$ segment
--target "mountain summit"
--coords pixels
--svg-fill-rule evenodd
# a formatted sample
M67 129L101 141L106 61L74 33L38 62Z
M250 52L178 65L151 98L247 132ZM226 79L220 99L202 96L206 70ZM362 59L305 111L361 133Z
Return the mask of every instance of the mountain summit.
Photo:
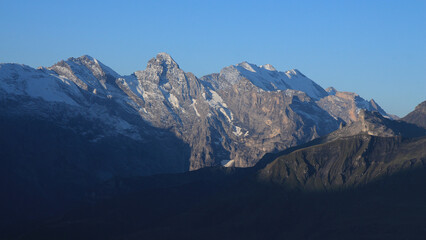
M157 65L161 65L168 68L175 68L173 67L179 68L179 66L173 59L169 54L162 52L163 53L158 53L155 58L152 58L148 63L148 69L150 66L150 64Z
M400 120L415 124L421 127L426 128L426 101L424 101L417 106L416 106L415 110L406 115L405 117Z

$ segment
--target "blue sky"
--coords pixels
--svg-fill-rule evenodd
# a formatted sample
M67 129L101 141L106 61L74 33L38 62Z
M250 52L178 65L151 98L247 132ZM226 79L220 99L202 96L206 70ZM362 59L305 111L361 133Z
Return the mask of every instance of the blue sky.
M355 92L367 99L374 98L387 112L402 116L414 109L417 104L426 99L426 1L359 0L355 1L210 1L83 1L79 0L69 1L12 1L0 0L0 62L16 62L34 66L49 66L62 59L88 54L98 59L121 74L128 74L145 68L147 61L159 52L169 52L183 70L194 73L198 76L220 71L223 67L245 61L259 65L269 63L279 70L298 69L323 87L333 86L339 90Z

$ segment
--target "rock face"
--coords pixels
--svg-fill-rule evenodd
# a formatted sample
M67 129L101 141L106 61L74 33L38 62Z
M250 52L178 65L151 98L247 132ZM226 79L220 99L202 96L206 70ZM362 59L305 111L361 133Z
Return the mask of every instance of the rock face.
M35 69L23 65L11 64L0 64L0 88L3 100L13 100L17 105L17 109L23 108L30 116L32 108L34 116L43 113L36 108L49 109L53 104L52 112L59 111L55 108L71 110L57 118L57 123L66 128L71 128L90 137L93 142L108 137L121 135L142 143L148 139L154 139L170 133L189 146L190 152L187 165L178 165L188 169L179 168L174 171L193 170L207 166L222 165L242 167L252 166L267 152L277 152L324 135L338 128L339 124L357 120L360 109L376 109L386 117L386 113L373 101L367 102L355 94L328 90L329 93L297 70L279 71L269 64L258 66L245 62L227 67L217 73L198 78L191 73L184 72L169 54L161 53L149 61L145 70L136 72L128 76L122 76L92 57L86 56L61 61L51 67ZM82 130L68 125L69 119L76 115L98 127L96 132L89 129ZM22 98L29 99L24 101L18 101ZM45 119L50 114L44 113Z
M317 104L331 115L336 118L341 119L347 123L353 122L358 120L359 110L364 109L370 111L378 111L382 115L388 118L393 119L372 99L367 101L359 96L358 94L350 92L341 92L336 90L335 88L330 87L325 90L330 94L317 101Z
M426 128L426 101L424 101L417 106L416 106L415 110L408 114L407 114L404 118L400 119L406 122L415 124L421 127Z

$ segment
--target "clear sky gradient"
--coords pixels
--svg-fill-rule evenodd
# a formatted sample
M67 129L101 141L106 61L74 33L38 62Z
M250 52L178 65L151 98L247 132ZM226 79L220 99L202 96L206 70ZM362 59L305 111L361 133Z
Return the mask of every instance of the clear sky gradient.
M159 52L168 52L185 71L192 72L198 76L220 71L223 67L245 61L259 65L269 63L281 71L296 68L323 87L333 86L339 90L355 92L367 99L374 98L387 112L403 116L414 109L417 104L426 99L426 1L359 0L353 1L229 1L166 1L84 1L80 0L66 1L15 1L0 0L0 62L16 62L33 66L49 66L61 60L86 54L98 59L121 74L126 75L145 68L147 61Z

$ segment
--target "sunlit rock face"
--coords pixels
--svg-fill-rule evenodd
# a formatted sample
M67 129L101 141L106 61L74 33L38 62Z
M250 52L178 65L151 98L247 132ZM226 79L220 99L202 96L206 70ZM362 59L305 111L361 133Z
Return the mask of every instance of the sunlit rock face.
M360 110L363 109L370 111L377 111L385 117L392 119L392 117L385 112L372 98L369 102L358 95L358 94L350 92L343 92L339 91L334 88L330 87L325 90L330 94L328 96L324 97L317 101L317 104L335 118L339 118L348 123L358 120Z

